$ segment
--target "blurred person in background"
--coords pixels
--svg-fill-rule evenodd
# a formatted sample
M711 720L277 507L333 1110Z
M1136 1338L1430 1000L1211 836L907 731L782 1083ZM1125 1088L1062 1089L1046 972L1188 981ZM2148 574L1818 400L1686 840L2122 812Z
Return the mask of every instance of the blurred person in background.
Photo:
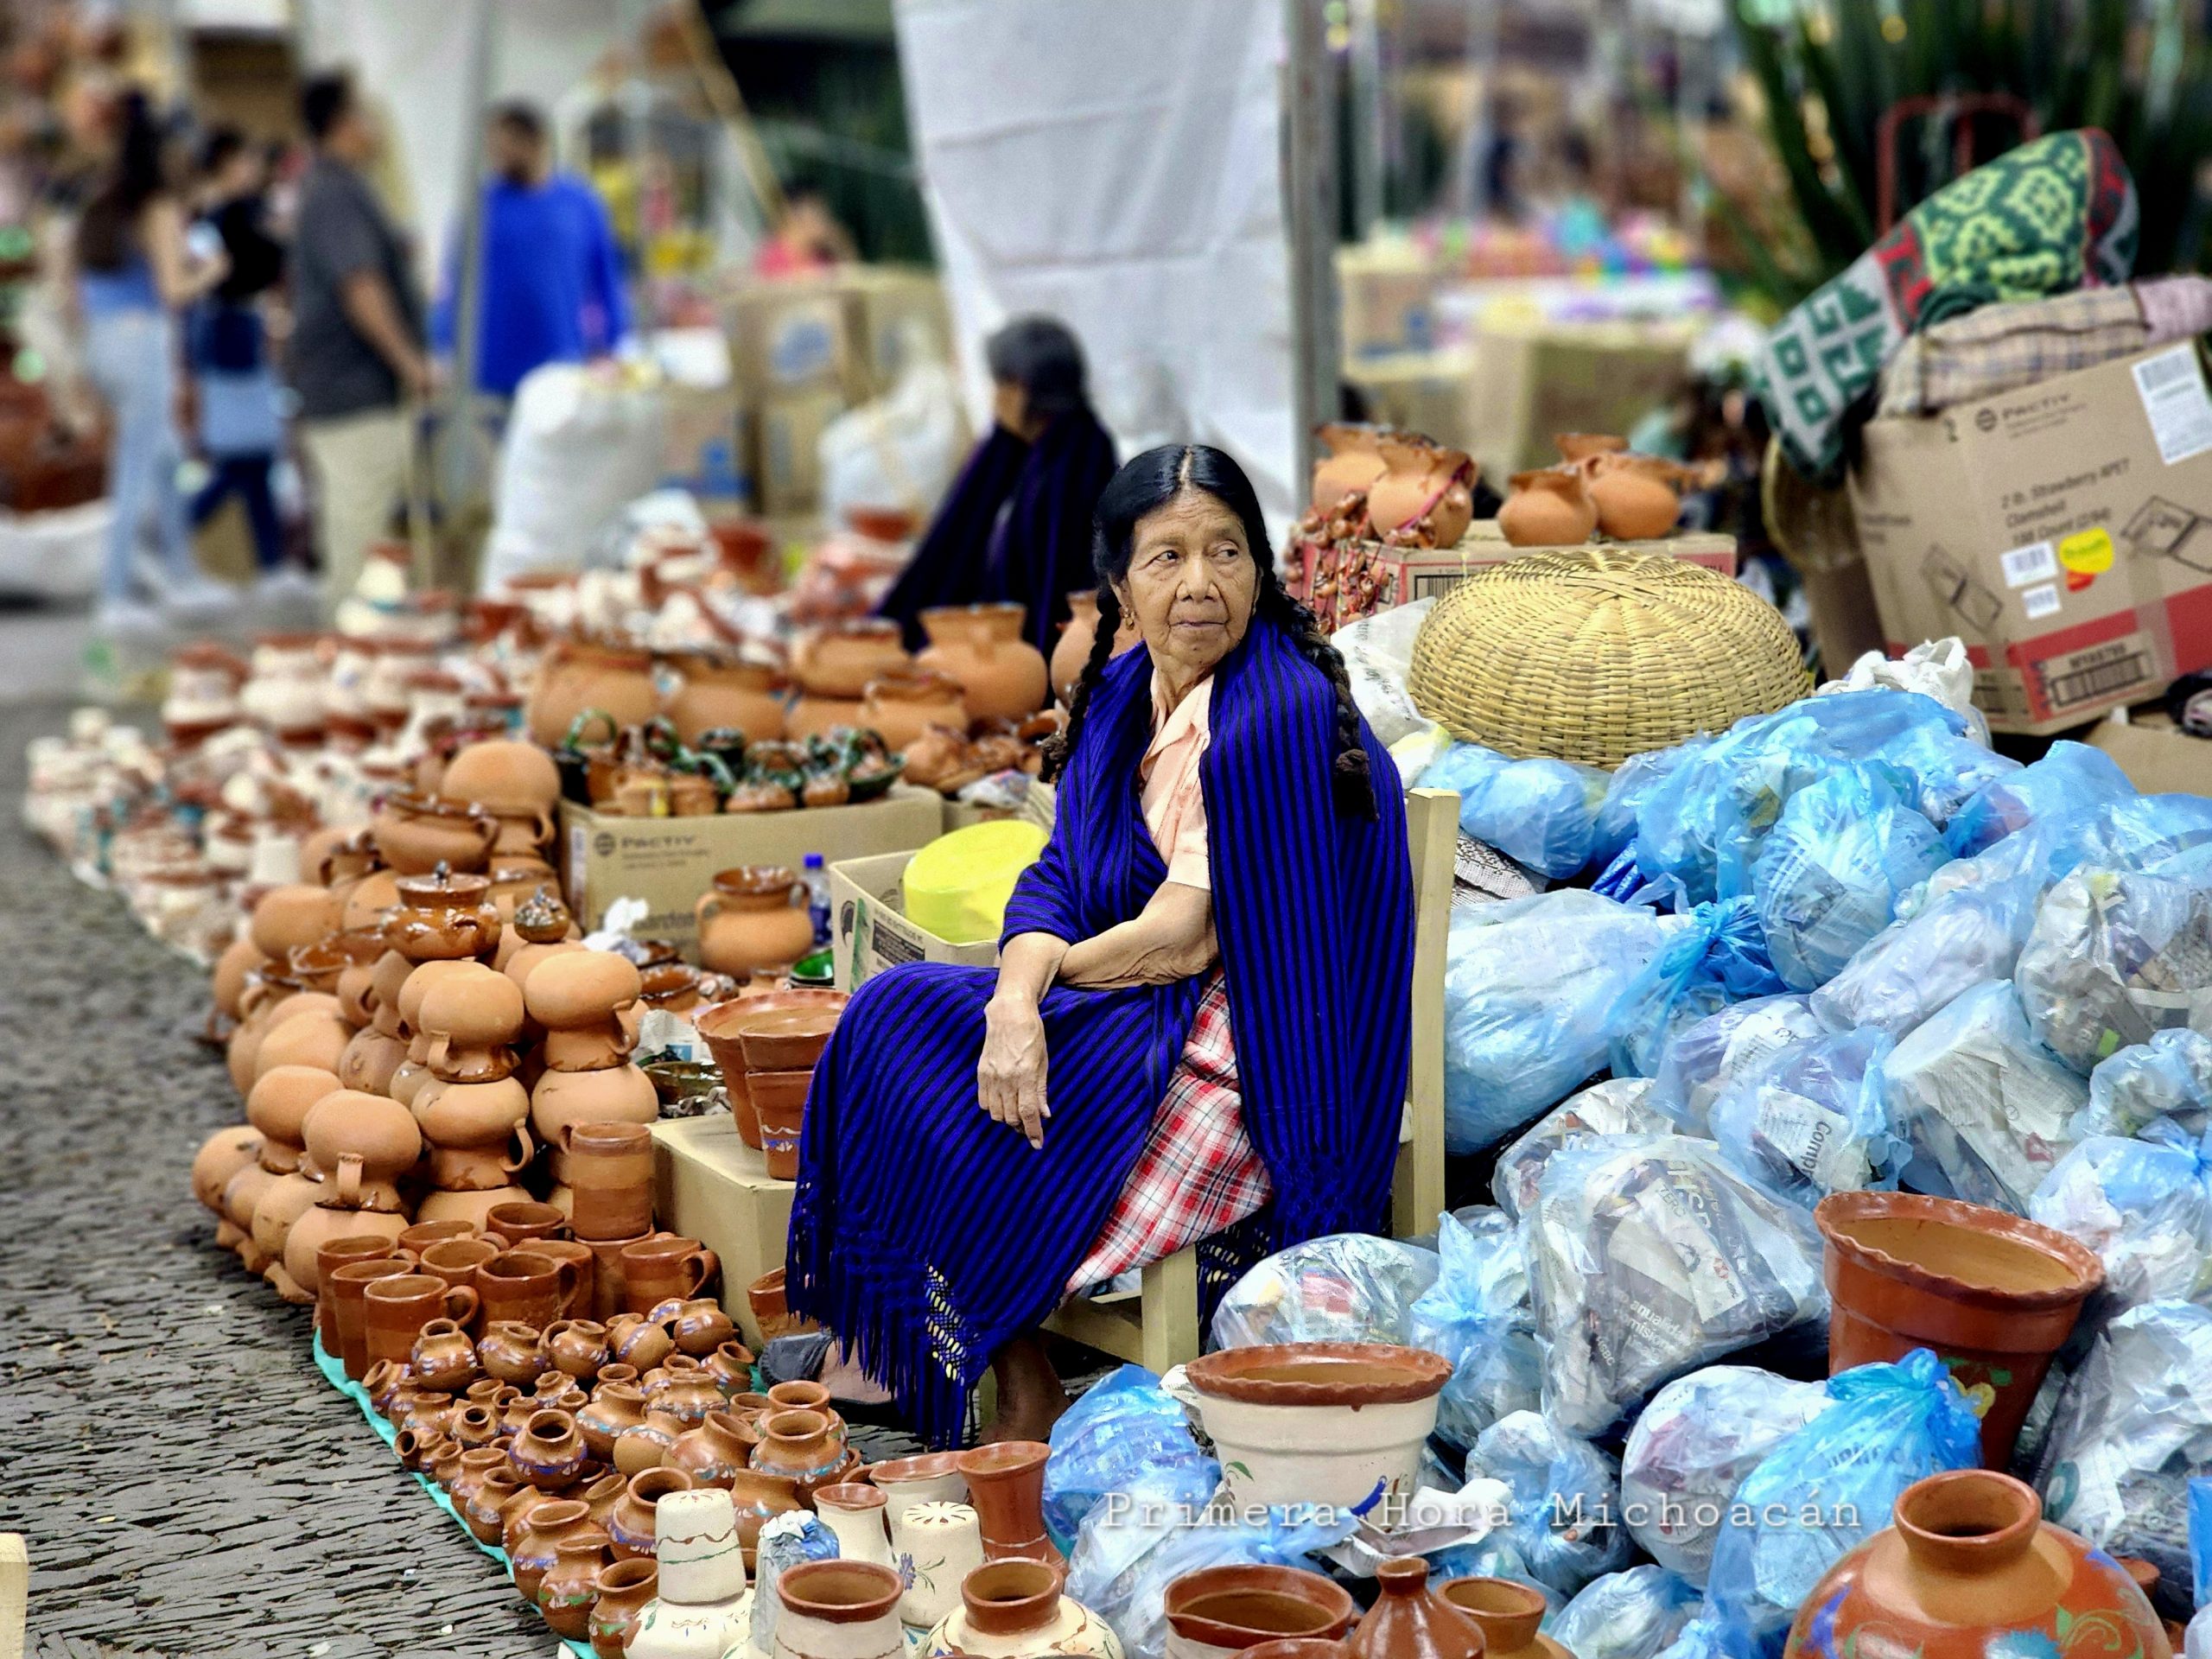
M486 137L493 175L485 185L474 386L479 391L509 399L531 371L550 362L578 362L609 353L629 333L630 323L619 247L607 209L591 186L575 175L553 168L546 123L536 107L518 100L496 109ZM461 247L456 235L446 262L442 293L433 319L432 339L442 355L455 350Z
M1079 344L1065 324L1033 315L1011 321L988 340L985 353L994 383L994 427L970 456L878 613L901 621L910 648L924 644L919 613L938 606L1013 601L1026 607L1024 637L1049 655L1070 610L1067 594L1093 588L1092 519L1098 497L1116 467L1114 443L1088 401L1084 361Z
M759 276L776 278L810 276L825 272L857 257L851 236L833 215L819 190L801 184L788 193L772 234L761 244L754 256L754 273Z
M291 378L299 400L302 441L319 496L326 603L330 609L353 589L370 545L388 531L395 503L407 486L412 435L408 402L428 397L435 383L423 346L423 315L405 242L387 217L363 170L377 157L381 135L347 76L327 73L310 79L302 92L302 114L315 154L301 188L291 257Z
M283 282L285 251L267 228L265 155L234 127L222 126L208 133L200 153L200 219L193 234L222 250L229 271L188 318L188 349L197 394L199 443L212 474L191 503L193 525L203 525L234 493L246 513L264 590L279 592L311 588L313 579L284 565L283 531L270 481L282 447L282 404L262 305Z
M178 315L220 283L229 269L219 248L196 254L188 245L186 208L168 175L162 137L145 95L134 90L112 104L113 149L78 220L73 251L75 300L85 326L86 372L110 410L109 491L113 514L103 571L98 622L109 631L158 626L158 614L134 595L139 577L164 607L189 607L223 601L229 593L197 569L177 474L184 453L177 425ZM150 518L160 557L150 569L137 567L137 536Z

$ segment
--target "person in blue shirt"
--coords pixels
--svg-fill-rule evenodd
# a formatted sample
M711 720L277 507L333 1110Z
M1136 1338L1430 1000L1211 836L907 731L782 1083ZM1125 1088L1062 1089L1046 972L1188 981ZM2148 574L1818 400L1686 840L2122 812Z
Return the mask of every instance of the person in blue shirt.
M582 361L610 352L629 330L629 318L620 252L606 207L587 181L552 167L545 121L535 106L519 101L501 105L492 116L487 147L493 175L486 182L475 387L485 393L508 399L528 372L548 363ZM448 357L455 348L455 318L460 278L460 238L456 234L446 263L443 286L431 323L434 346Z

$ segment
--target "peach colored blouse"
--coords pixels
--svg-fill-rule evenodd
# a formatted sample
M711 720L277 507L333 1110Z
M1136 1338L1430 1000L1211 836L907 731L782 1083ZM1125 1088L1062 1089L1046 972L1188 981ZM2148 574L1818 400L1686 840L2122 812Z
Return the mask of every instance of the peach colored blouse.
M1172 711L1167 706L1161 681L1156 671L1151 684L1155 734L1140 766L1141 809L1146 825L1167 865L1167 880L1211 892L1210 862L1199 766L1210 741L1211 675L1202 678Z

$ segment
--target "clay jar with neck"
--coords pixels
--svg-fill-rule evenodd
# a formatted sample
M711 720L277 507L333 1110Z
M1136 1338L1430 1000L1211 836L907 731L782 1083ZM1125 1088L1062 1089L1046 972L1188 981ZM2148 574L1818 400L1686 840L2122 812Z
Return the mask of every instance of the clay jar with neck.
M1382 433L1372 425L1332 423L1317 427L1316 433L1331 452L1314 461L1310 488L1309 506L1324 515L1332 512L1350 494L1364 493L1388 468L1377 445Z
M1485 1659L1574 1659L1565 1648L1539 1630L1549 1606L1542 1592L1529 1586L1500 1577L1458 1577L1438 1586L1436 1594L1474 1622L1484 1634Z
M577 640L556 641L542 661L524 711L529 736L547 751L560 749L578 716L590 710L604 713L617 728L643 725L656 715L658 703L649 652L639 649Z
M1456 543L1471 521L1474 465L1466 454L1401 432L1381 435L1376 447L1386 470L1368 486L1367 501L1370 523L1376 537L1390 536L1427 547L1449 547Z
M1045 1465L1051 1448L1043 1442L1004 1441L972 1448L960 1454L958 1465L980 1520L986 1557L992 1560L1017 1556L1053 1563L1061 1559L1048 1537L1041 1510Z
M974 720L1020 719L1040 710L1048 694L1048 669L1042 652L1021 637L1025 613L1019 604L981 604L925 609L919 620L931 643L916 659L918 666L946 675L961 687L967 714Z
M1673 529L1681 512L1679 489L1684 470L1672 461L1656 456L1622 453L1595 455L1583 464L1590 480L1589 493L1597 512L1599 528L1609 537L1625 541L1664 537Z
M651 1560L637 1559L613 1562L601 1569L594 1581L596 1596L588 1623L589 1637L596 1659L621 1659L627 1649L629 1638L646 1605L656 1599L658 1589L658 1565Z
M480 872L486 867L499 831L497 821L479 807L404 792L389 797L373 822L372 831L385 862L402 877L429 874L442 865L454 872Z
M1510 493L1497 514L1498 530L1510 544L1518 547L1573 546L1586 544L1597 526L1597 507L1588 491L1586 474L1580 467L1570 467L1538 469L1515 474L1510 480Z
M784 866L757 866L727 869L716 874L709 891L695 906L701 959L709 969L743 979L756 969L791 963L814 948L814 931L809 911L794 899L801 887L797 872Z
M1393 1557L1378 1565L1376 1574L1381 1594L1354 1630L1348 1644L1355 1659L1483 1659L1485 1638L1473 1621L1436 1595L1427 1586L1428 1564L1418 1557Z
M736 728L750 741L777 740L785 734L784 677L774 667L719 652L695 651L676 653L664 659L678 683L664 711L685 744L695 744L702 734L720 728Z
M918 741L933 726L943 726L965 736L969 722L961 686L948 675L919 668L870 681L863 699L861 717L863 727L877 733L892 749L902 751Z
M965 1574L960 1586L961 1607L949 1615L925 1638L925 1650L933 1655L962 1654L975 1659L1020 1659L1042 1653L1100 1656L1100 1659L1121 1659L1121 1644L1102 1619L1062 1593L1064 1572L1057 1566L1025 1559L990 1562Z

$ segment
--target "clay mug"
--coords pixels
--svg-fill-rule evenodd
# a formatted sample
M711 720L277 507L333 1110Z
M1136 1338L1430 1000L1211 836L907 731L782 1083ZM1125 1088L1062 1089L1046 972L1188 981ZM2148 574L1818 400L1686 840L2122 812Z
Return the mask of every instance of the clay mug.
M362 1382L372 1363L367 1344L365 1294L369 1285L380 1280L416 1275L416 1268L400 1260L388 1259L341 1262L322 1281L330 1293L332 1320L337 1339L337 1351L348 1380ZM396 1363L404 1364L409 1356L403 1351Z
M435 1275L410 1271L401 1275L373 1279L364 1294L364 1306L368 1359L390 1359L401 1365L410 1363L414 1344L426 1325L442 1317L463 1326L478 1312L478 1293L466 1287L452 1287Z
M625 1301L632 1312L647 1315L662 1300L688 1301L700 1296L719 1271L719 1256L694 1238L670 1235L628 1244L620 1253Z
M583 1313L579 1302L582 1286L575 1264L525 1249L512 1249L496 1255L477 1268L476 1285L486 1322L517 1322L542 1329L559 1319Z
M532 1254L541 1255L558 1263L573 1263L578 1277L579 1287L570 1312L575 1318L596 1318L598 1262L591 1246L571 1239L546 1238L533 1241L521 1247Z
M330 1278L338 1267L354 1262L411 1262L412 1258L381 1233L351 1233L324 1241L315 1248L318 1283L315 1332L327 1354L336 1355L338 1340L333 1314Z
M552 1205L531 1201L503 1203L490 1207L486 1215L490 1228L507 1239L511 1248L529 1249L533 1241L566 1236L569 1231L569 1218Z
M444 1238L431 1244L422 1252L418 1270L440 1277L449 1285L477 1290L480 1307L481 1292L477 1284L477 1270L500 1254L503 1246L479 1236ZM480 1332L484 1324L480 1320L474 1328Z
M568 1183L572 1193L571 1226L576 1237L585 1240L633 1239L652 1230L654 1169L652 1135L649 1126L626 1122L575 1122L563 1126L557 1145L565 1157Z
M452 1239L475 1236L476 1230L472 1223L462 1218L415 1223L402 1231L397 1246L418 1258L432 1245Z

